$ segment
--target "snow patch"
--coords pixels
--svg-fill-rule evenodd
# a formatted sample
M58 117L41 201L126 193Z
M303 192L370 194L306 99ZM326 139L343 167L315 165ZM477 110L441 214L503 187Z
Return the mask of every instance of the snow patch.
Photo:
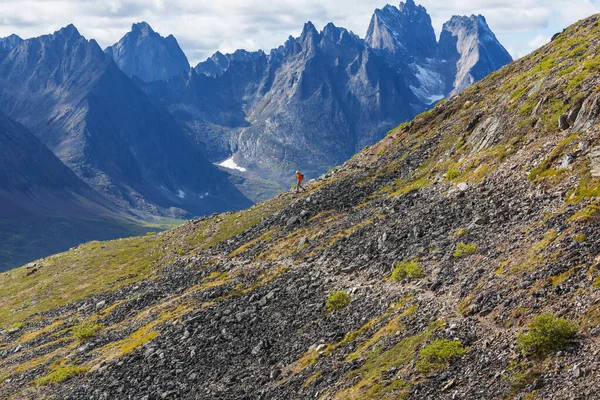
M426 65L412 64L411 66L416 78L419 83L418 87L414 86L410 86L410 88L415 95L422 101L429 105L434 103L444 98L443 92L444 90L443 80L442 76L433 69L433 68Z
M245 168L237 165L233 159L233 156L217 164L218 165L229 169L238 170L242 172L246 172L248 170Z

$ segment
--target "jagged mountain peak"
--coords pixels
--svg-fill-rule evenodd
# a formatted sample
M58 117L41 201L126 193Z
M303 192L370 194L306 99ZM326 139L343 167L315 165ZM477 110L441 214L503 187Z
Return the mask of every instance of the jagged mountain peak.
M156 33L150 25L150 24L145 21L142 21L137 23L133 23L131 28L131 32L139 32L145 34L149 34Z
M81 35L75 25L71 23L55 32L54 35L73 36L77 36L77 37L81 36Z
M165 80L182 72L188 70L190 66L186 56L181 49L175 37L171 34L165 38L153 30L146 21L133 24L131 30L117 43L109 47L105 51L128 76L136 76L143 81Z
M430 17L425 8L412 2L400 3L399 8L388 4L384 8L375 10L364 40L373 48L387 51L395 56L399 56L411 58L416 57L433 57L436 52L436 38Z
M489 71L494 70L512 61L512 58L508 52L500 43L482 15L460 16L455 15L443 25L438 47L438 55L456 67L454 78L451 89L452 94L459 92L474 82L483 78Z
M18 45L23 42L23 39L16 35L16 34L12 34L4 38L0 38L0 56L7 53L11 50Z

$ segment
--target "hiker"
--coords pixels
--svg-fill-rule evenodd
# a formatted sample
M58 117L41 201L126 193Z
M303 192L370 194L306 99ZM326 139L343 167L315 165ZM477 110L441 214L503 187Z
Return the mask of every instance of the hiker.
M302 189L303 191L307 190L302 186L302 182L304 178L303 174L299 171L296 171L297 184L296 187L296 193L300 192L299 191L299 189Z

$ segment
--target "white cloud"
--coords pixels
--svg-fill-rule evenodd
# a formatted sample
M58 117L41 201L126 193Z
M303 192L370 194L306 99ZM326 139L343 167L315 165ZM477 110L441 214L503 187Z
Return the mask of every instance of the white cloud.
M298 36L305 21L312 20L319 29L329 21L364 36L374 9L385 5L386 0L363 0L359 1L333 0L326 2L319 0L198 0L194 1L184 0L0 0L0 36L16 33L25 38L52 32L72 22L86 37L96 39L103 48L114 43L129 30L132 23L145 20L163 35L174 34L193 64L218 50L229 52L239 48L254 50L261 48L267 50L283 43L289 35ZM443 23L453 15L482 14L513 55L531 52L532 43L536 43L577 20L600 11L598 0L420 0L431 14L435 30L439 32Z
M528 42L529 46L533 49L536 49L550 42L550 37L543 35L536 35L532 40Z

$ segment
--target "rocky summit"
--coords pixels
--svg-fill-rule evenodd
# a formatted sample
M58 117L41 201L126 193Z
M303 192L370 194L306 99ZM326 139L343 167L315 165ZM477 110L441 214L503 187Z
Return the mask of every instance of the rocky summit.
M239 168L230 170L245 179L259 178L271 183L259 190L244 183L237 185L250 199L259 200L288 187L294 175L289 173L299 168L312 178L347 160L357 152L381 139L388 130L430 108L438 101L456 93L512 60L487 25L483 17L456 17L446 24L441 41L437 43L430 16L425 9L410 0L396 7L390 5L375 11L364 39L354 33L330 23L320 31L310 22L306 23L299 37L291 37L282 45L268 52L239 50L231 54L217 53L186 73L161 81L142 84L143 89L154 101L168 109L193 142L203 149L210 160L218 164L227 159Z
M549 44L484 78L456 96L392 130L385 138L339 167L308 183L306 193L286 193L241 212L209 216L160 234L109 242L94 242L0 275L0 394L7 399L389 399L585 399L598 398L600 321L599 218L600 202L600 76L600 16L590 17L557 34ZM306 37L312 47L321 40L314 31Z
M144 81L165 80L191 68L187 59L174 36L170 35L165 38L153 30L147 22L132 24L132 29L117 43L105 49L105 53L130 77L134 76Z

